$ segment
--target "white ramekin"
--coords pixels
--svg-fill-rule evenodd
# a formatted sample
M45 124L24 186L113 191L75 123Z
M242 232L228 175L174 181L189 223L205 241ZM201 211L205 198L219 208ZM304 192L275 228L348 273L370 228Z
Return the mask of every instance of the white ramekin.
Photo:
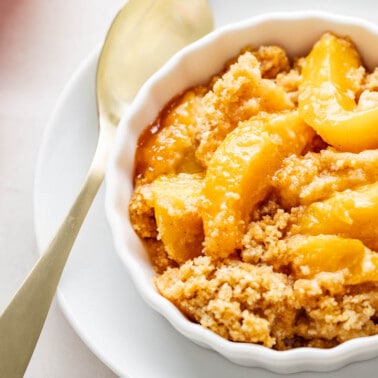
M148 80L138 94L129 111L122 120L117 133L116 142L107 173L106 182L106 209L116 248L122 261L132 278L137 289L148 304L165 317L181 333L201 346L213 349L235 363L252 367L261 367L280 373L290 373L304 371L329 371L353 362L369 359L378 356L378 335L351 340L331 349L301 348L285 351L277 351L258 345L228 341L201 326L190 321L172 304L158 293L152 281L154 273L142 244L132 229L128 214L128 205L132 188L133 163L137 139L142 130L153 120L164 106L173 96L194 85L205 82L222 68L227 60L237 54L241 48L250 45L257 47L261 45L276 44L283 46L290 56L299 56L307 53L315 41L326 31L332 31L340 35L349 35L357 45L366 66L371 67L378 64L378 26L364 20L316 11L271 13L226 26L215 31L179 52L161 69Z

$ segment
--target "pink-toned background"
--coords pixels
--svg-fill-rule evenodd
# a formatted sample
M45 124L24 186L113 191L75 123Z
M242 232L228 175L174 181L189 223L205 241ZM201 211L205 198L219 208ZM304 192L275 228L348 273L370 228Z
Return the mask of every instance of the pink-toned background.
M32 206L33 184L37 157L43 131L46 127L48 119L60 93L79 63L100 43L115 13L125 1L119 0L0 0L0 218L0 311L4 307L33 264L38 255L33 228L33 210ZM64 317L58 305L55 301L25 377L42 378L57 378L114 377L113 373L94 356L75 333Z

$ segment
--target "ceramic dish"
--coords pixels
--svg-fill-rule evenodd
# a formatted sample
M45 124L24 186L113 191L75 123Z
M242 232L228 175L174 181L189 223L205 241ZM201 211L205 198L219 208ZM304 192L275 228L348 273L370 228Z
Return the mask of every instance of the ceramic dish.
M230 342L190 321L180 313L175 306L158 294L152 282L154 273L141 242L135 234L128 219L128 204L132 188L133 160L137 138L141 132L156 116L163 107L173 96L194 85L205 82L213 74L219 71L227 60L238 53L241 48L247 45L260 46L274 43L283 46L290 56L299 56L307 53L314 42L326 31L332 31L338 34L350 36L356 42L365 64L369 67L378 62L378 50L371 48L378 43L378 27L365 21L318 12L297 12L268 14L222 28L180 52L146 83L138 95L129 113L122 121L117 137L117 142L107 175L107 186L106 207L117 251L140 293L147 303L164 316L181 333L196 343L213 349L232 361L245 366L256 366L282 373L297 372L307 370L322 371L335 369L352 362L371 358L378 355L378 336L351 340L331 349L299 348L282 352L251 344Z

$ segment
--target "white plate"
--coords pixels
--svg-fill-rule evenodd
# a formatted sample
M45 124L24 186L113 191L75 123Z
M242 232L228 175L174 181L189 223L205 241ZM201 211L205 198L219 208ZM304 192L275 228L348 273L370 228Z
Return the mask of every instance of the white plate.
M274 377L279 376L265 370L246 368L235 365L213 352L202 348L189 341L173 329L166 320L149 308L139 297L114 250L104 211L104 192L102 187L91 209L76 242L59 286L59 301L67 318L88 347L118 375L136 378L171 378L232 377L236 378L253 377ZM36 233L40 251L45 246L74 198L84 177L94 151L97 138L94 77L97 53L93 53L84 63L73 77L62 95L47 129L40 153L36 176L34 201ZM212 0L217 26L250 15L278 9L267 1L264 6L240 0L236 1ZM327 377L338 377L373 376L378 367L378 359L354 364L338 371L327 373ZM360 2L343 14L356 14L367 17L368 9L374 6L372 1ZM285 1L286 6L279 9L305 9L311 2L301 1ZM299 377L325 377L319 373L294 374ZM333 3L333 10L344 9L346 2ZM326 8L318 5L317 9Z

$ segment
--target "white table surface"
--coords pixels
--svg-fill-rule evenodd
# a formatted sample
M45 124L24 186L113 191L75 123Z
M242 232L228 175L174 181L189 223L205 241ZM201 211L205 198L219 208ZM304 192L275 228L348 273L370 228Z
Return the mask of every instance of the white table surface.
M0 0L0 311L4 308L33 265L38 255L34 232L33 217L33 183L38 153L43 133L58 97L66 83L83 58L87 56L102 39L114 15L124 1L116 0ZM28 378L93 377L111 377L115 376L88 348L75 333L63 315L55 300L26 374ZM312 2L319 9L339 11L345 7L345 13L353 15L354 9L359 8L359 15L378 22L377 5L373 0L354 2L354 6L348 10L348 0L331 2L324 0L312 1L280 1L266 0L259 10L292 9L308 7ZM224 23L225 8L233 6L232 0L210 1L220 6L215 11L218 25ZM247 3L239 2L239 6Z

